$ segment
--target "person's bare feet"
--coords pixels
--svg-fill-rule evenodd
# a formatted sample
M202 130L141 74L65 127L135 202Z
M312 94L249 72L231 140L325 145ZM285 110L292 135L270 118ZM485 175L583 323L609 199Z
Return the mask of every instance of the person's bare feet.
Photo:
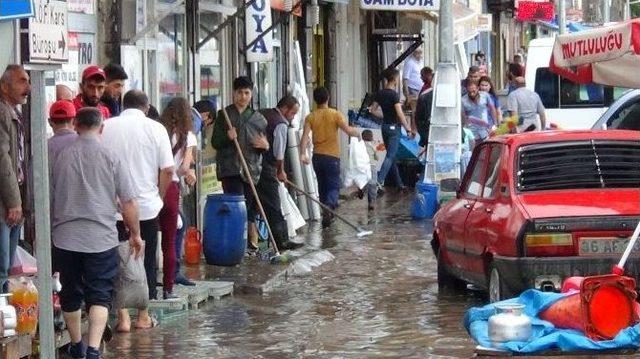
M118 313L118 318L116 328L116 332L121 333L127 333L131 331L131 318L130 318L128 310L124 309L119 309L117 315Z
M131 327L130 323L126 324L122 324L121 322L118 322L115 328L117 333L128 333L131 331Z
M139 317L137 321L136 320L135 328L138 329L148 329L153 328L158 325L156 319L147 314L145 315L139 315Z

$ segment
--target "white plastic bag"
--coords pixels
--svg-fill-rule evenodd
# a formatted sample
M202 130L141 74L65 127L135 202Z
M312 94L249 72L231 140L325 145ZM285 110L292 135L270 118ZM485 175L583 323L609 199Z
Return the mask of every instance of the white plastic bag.
M19 246L18 246L15 253L13 264L10 270L10 275L31 274L37 274L37 262L35 258L29 254L26 250Z
M367 185L371 178L371 166L365 143L357 138L351 138L349 146L349 155L348 164L345 175L344 184L347 188L355 184L359 189L363 189Z
M116 278L115 285L114 309L135 308L139 309L147 307L149 302L148 288L143 255L136 259L130 249L129 241L125 241L120 243L118 250L119 259L118 263L118 274Z
M281 205L281 210L287 224L288 233L289 237L294 237L296 234L296 230L304 226L306 223L297 206L295 202L287 190L284 184L280 182L279 189L279 193Z

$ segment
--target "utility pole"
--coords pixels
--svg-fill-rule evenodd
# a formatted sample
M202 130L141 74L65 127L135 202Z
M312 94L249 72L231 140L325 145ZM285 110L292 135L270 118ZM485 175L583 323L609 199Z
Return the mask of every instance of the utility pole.
M435 161L427 161L425 168L424 183L438 184L440 180L448 178L460 178L461 133L462 133L460 117L461 102L460 75L454 56L454 42L452 1L440 1L438 24L439 28L439 61L436 70L429 135L429 146L427 146L427 159L438 159L443 162L437 167ZM461 69L466 73L467 69Z
M453 24L453 18L452 1L441 1L440 6L438 22L439 30L439 62L444 63L454 63L454 47Z
M558 17L559 33L563 35L566 31L566 1L564 0L558 0Z
M604 0L603 3L603 23L607 23L610 22L610 8L611 4L609 0Z

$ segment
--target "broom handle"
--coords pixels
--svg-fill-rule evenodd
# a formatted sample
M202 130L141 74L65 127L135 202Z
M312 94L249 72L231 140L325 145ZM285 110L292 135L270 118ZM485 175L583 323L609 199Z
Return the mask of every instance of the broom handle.
M616 267L620 270L624 271L624 267L628 258L630 255L633 249L634 248L640 234L640 222L639 222L635 229L629 242L626 249Z
M245 160L244 155L237 139L237 132L236 134L236 138L233 139L234 144L239 155L243 169L249 182L250 187L253 195L257 203L260 214L264 220L268 231L269 238L274 249L276 255L280 255L279 251L272 233L269 222L267 219L265 212L260 200L256 189L252 179L251 173ZM229 129L233 128L232 124L229 118L225 108L223 106L222 110L226 123Z
M315 198L309 193L303 190L287 179L286 183L295 190L304 195L313 201L332 214L339 218L344 222L353 228L357 231L362 230L357 226L339 214L332 210L332 209Z

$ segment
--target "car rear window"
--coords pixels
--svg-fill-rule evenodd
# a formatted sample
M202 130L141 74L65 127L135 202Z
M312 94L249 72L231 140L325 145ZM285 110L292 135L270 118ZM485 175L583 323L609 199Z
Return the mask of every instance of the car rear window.
M591 141L570 142L536 145L521 146L518 153L517 188L521 191L531 191L557 189L606 188L624 188L640 186L640 142L624 141L609 141L589 140Z

